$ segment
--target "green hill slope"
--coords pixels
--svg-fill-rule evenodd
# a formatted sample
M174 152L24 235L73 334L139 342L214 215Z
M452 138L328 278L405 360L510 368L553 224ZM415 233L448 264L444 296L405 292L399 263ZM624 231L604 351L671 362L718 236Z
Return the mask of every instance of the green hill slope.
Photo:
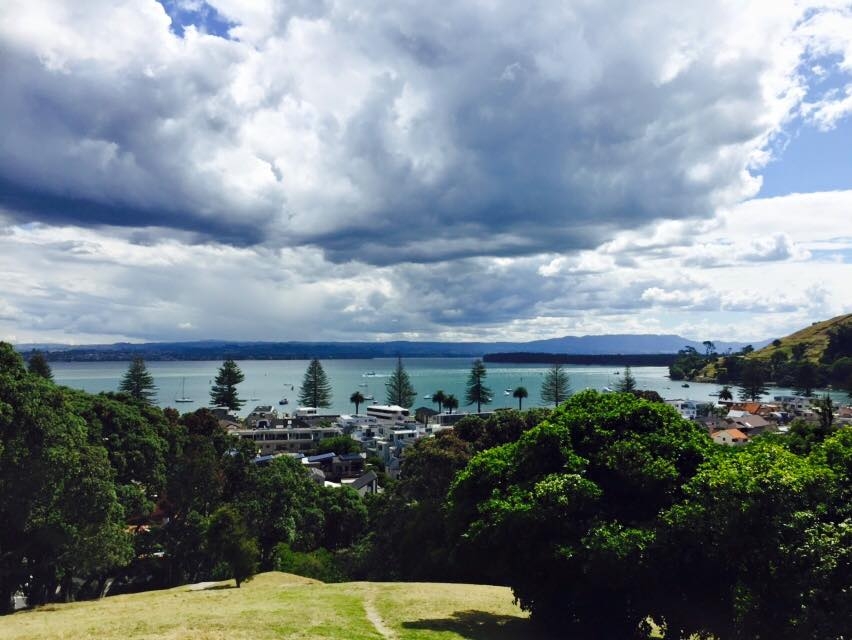
M273 572L259 575L239 589L233 588L233 582L213 583L107 598L103 600L46 606L32 611L20 612L0 619L0 635L5 640L34 640L95 638L106 640L226 640L302 639L355 640L449 640L465 638L511 640L537 638L525 615L514 603L510 590L503 587L457 584L417 583L353 583L327 584L287 574Z
M780 350L786 352L788 356L792 355L792 347L797 344L807 344L804 359L815 364L819 363L828 344L829 331L837 326L852 322L852 314L846 314L827 320L815 323L778 340L782 343L778 346L771 344L753 353L750 357L768 361L774 351Z

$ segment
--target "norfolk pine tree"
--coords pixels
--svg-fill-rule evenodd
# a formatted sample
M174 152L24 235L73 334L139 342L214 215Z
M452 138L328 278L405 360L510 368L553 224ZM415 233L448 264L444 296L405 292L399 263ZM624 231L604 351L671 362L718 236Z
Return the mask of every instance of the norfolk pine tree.
M235 411L240 409L245 402L238 397L236 386L244 381L244 375L236 363L231 359L227 359L223 363L219 370L210 393L211 399L211 404L215 406L223 406Z
M396 405L407 408L412 405L416 396L416 392L411 384L410 379L402 364L401 358L399 356L396 368L386 383L386 400L389 405Z
M561 364L554 364L545 374L541 389L541 398L546 403L551 403L558 405L569 397L570 393L570 384L569 377Z
M478 359L473 363L466 387L466 405L477 403L477 413L481 413L481 405L490 403L492 399L492 391L484 385L484 380L487 375L487 370L482 360Z
M636 390L636 381L632 373L629 365L625 367L623 375L617 385L617 390L621 392L631 392Z
M329 407L331 403L331 386L320 362L318 358L313 358L309 364L303 379L299 394L299 401L302 406L307 406L319 408Z
M119 385L119 390L128 394L133 398L151 404L156 396L156 392L157 388L154 384L153 378L147 369L144 361L140 356L133 360Z

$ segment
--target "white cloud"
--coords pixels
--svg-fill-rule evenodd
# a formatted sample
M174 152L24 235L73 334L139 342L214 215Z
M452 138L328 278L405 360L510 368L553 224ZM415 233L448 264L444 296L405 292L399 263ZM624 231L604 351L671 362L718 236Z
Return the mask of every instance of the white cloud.
M0 112L4 121L17 123L0 141L0 174L11 210L19 220L172 228L239 245L318 246L336 262L354 258L378 264L449 259L471 254L505 256L596 247L619 230L639 227L653 220L702 217L757 193L770 139L794 115L804 96L800 62L842 50L842 32L835 19L849 17L840 6L810 13L808 4L793 0L744 4L701 0L685 11L672 2L566 5L542 0L531 5L443 3L439 9L412 2L296 2L213 0L207 3L232 24L226 40L189 25L182 38L172 33L164 7L152 0L68 4L59 0L9 1L0 30L0 45L6 62ZM840 118L836 105L813 110L813 118ZM180 6L204 13L195 2Z

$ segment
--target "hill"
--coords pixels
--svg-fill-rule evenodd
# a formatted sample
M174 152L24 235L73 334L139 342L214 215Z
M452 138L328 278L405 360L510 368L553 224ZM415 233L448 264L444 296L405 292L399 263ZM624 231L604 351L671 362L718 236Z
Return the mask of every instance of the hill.
M829 332L839 326L852 323L852 314L846 314L813 324L778 340L754 352L750 357L756 359L769 360L773 353L780 350L791 356L795 345L806 345L803 359L818 365L823 359L823 355L829 343Z
M504 587L458 584L416 583L352 583L328 584L288 574L272 572L259 575L239 589L233 588L233 582L210 583L108 598L102 600L46 606L4 617L1 623L3 640L46 640L62 638L95 638L103 640L166 638L170 640L258 640L280 638L311 640L411 640L481 638L519 640L537 638L523 611L514 604L510 590Z
M672 334L612 334L614 335L572 336L526 342L422 342L400 341L378 342L263 342L217 341L141 343L121 343L102 345L67 345L21 344L15 348L25 354L33 349L43 351L49 361L124 361L139 357L149 360L221 360L225 358L240 360L334 358L433 357L481 357L490 353L514 353L523 352L588 355L597 354L673 354L687 345L703 351L702 343ZM746 343L715 342L718 350L740 349ZM769 341L763 341L754 345L759 346Z

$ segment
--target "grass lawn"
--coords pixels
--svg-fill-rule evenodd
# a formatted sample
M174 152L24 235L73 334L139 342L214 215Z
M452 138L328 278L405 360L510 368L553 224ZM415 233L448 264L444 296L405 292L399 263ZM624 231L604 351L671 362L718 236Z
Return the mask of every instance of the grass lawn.
M259 575L239 589L233 588L233 581L211 584L194 590L187 586L166 590L112 597L97 601L45 606L32 611L20 612L0 619L0 636L5 640L34 640L95 638L109 640L163 639L168 640L259 640L275 638L345 640L454 640L528 640L536 637L523 612L513 604L510 589L490 586L426 583L353 583L327 584L287 574L271 572Z

